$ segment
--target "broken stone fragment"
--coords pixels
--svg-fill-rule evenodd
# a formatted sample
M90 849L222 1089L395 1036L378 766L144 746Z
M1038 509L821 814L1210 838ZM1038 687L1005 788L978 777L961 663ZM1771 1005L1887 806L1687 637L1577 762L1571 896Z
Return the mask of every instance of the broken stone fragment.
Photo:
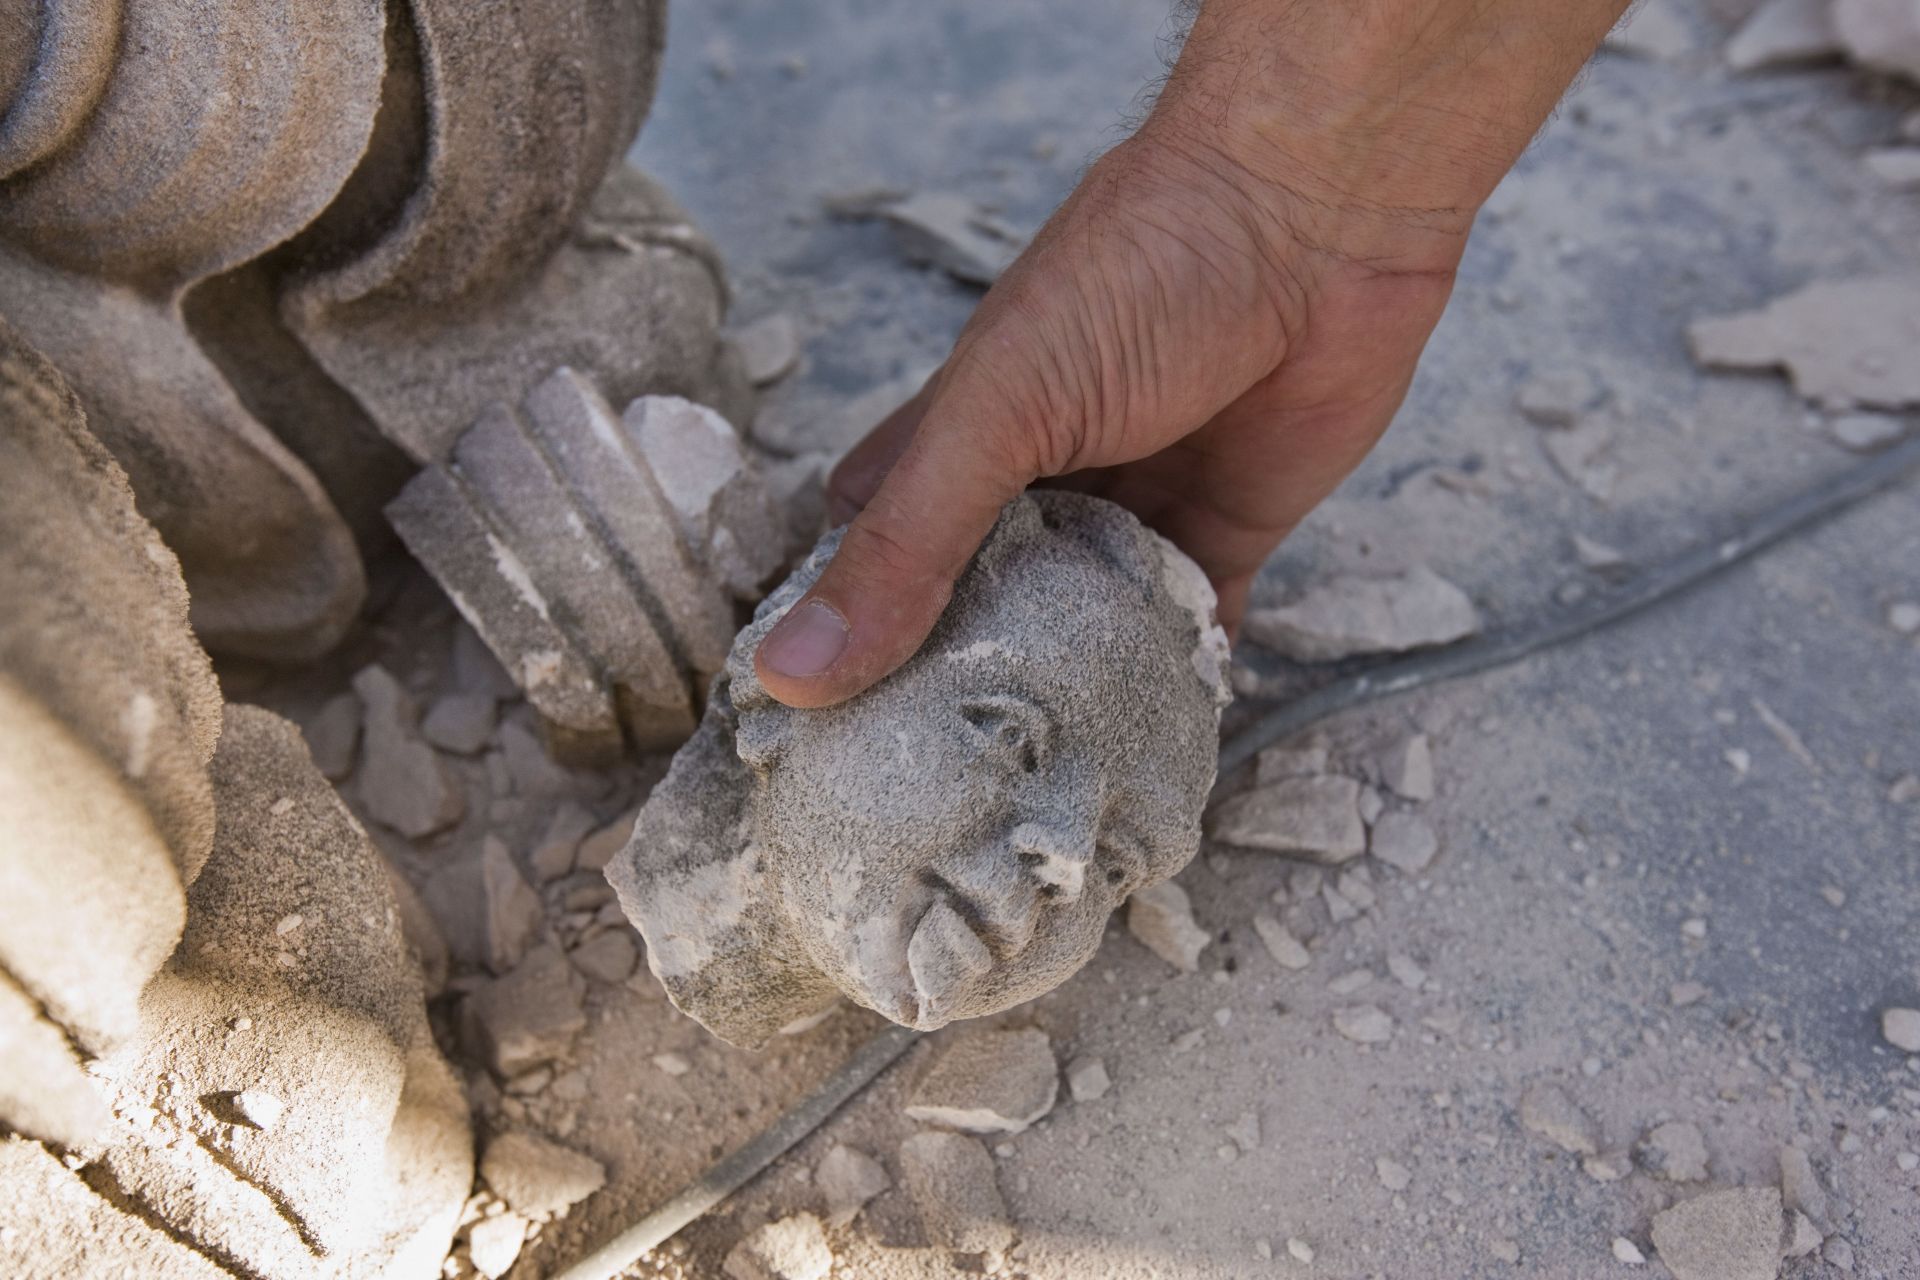
M1367 832L1359 813L1360 784L1354 779L1333 775L1286 779L1231 796L1217 806L1209 816L1209 834L1217 841L1243 848L1304 856L1332 865L1347 861L1367 851Z
M1210 940L1210 936L1194 922L1190 901L1184 889L1170 880L1135 892L1129 899L1127 911L1127 928L1133 936L1165 961L1183 972L1196 972L1200 955Z
M435 747L460 755L473 755L482 750L491 739L495 725L496 703L491 694L456 692L443 696L432 705L421 725L422 736Z
M1256 933L1274 960L1285 968L1292 970L1303 970L1310 964L1311 958L1309 951L1279 920L1264 914L1255 917L1252 922Z
M1806 1152L1798 1147L1782 1146L1777 1152L1782 1203L1787 1210L1798 1212L1823 1229L1827 1224L1829 1205L1827 1196Z
M892 1181L879 1161L861 1151L836 1143L814 1168L813 1181L825 1199L828 1224L842 1228L851 1223L868 1202L891 1187Z
M1438 849L1437 837L1428 824L1416 815L1400 812L1383 813L1374 825L1370 840L1370 851L1374 857L1409 875L1417 874L1430 864Z
M1661 61L1670 61L1681 58L1694 50L1695 42L1692 30L1675 5L1666 0L1642 0L1631 8L1605 39L1603 47L1611 51Z
M363 707L362 765L357 774L357 789L369 816L412 840L423 837L458 822L465 811L465 795L454 772L418 734L418 714L412 699L390 673L378 665L368 665L353 678L353 686Z
M480 987L467 996L461 1007L462 1038L502 1079L511 1077L565 1054L587 1022L582 1006L582 982L559 949L549 944L533 949L511 972Z
M624 928L614 928L596 934L568 953L574 965L591 978L608 985L619 986L632 976L638 962L638 949L631 932Z
M1264 749L1256 756L1254 780L1256 785L1264 785L1285 779L1320 776L1327 773L1328 753L1326 746L1314 745L1302 747L1275 746Z
M1723 51L1727 65L1735 71L1748 72L1832 59L1844 51L1831 14L1831 0L1764 0L1728 42Z
M842 216L883 218L892 226L902 255L912 262L934 266L964 283L989 287L1025 246L1025 237L986 210L964 197L943 193L914 193L903 197L890 195L875 199L839 202L833 210Z
M1389 789L1404 798L1418 802L1430 801L1436 793L1429 739L1423 732L1404 735L1390 744L1380 757L1381 779Z
M1874 149L1865 155L1863 163L1879 182L1893 190L1904 191L1920 189L1920 147L1905 146Z
M1594 1156L1599 1149L1592 1120L1559 1085L1540 1083L1528 1087L1521 1098L1520 1119L1525 1128L1571 1154Z
M589 834L579 842L574 863L576 870L602 872L632 836L638 810L624 814Z
M1920 1054L1920 1010L1891 1006L1883 1011L1881 1017L1881 1030L1886 1041L1901 1051L1912 1054Z
M1081 1057L1074 1060L1066 1069L1066 1079L1070 1093L1076 1103L1088 1103L1103 1097L1111 1087L1111 1080L1103 1061L1096 1057Z
M1362 1044L1381 1044L1391 1041L1394 1025L1392 1017L1372 1004L1338 1008L1333 1015L1333 1023L1337 1032L1347 1039Z
M595 817L577 802L568 800L562 802L553 812L544 832L528 857L529 869L542 884L559 879L574 870L577 851L584 836L594 829Z
M351 774L360 735L362 715L359 699L352 692L343 692L330 699L312 716L301 727L316 766L325 777L334 782L341 782Z
M1703 1137L1697 1127L1689 1123L1673 1121L1658 1125L1644 1136L1636 1152L1640 1165L1656 1176L1671 1182L1704 1182L1709 1176L1709 1156Z
M261 1089L248 1089L237 1092L232 1099L233 1110L245 1123L258 1130L271 1130L278 1124L286 1106L277 1096Z
M742 1239L726 1256L722 1268L728 1280L826 1280L833 1267L834 1258L819 1219L811 1213L798 1213L762 1226Z
M731 338L740 351L746 375L755 386L765 386L779 380L792 370L799 358L800 346L797 327L792 315L777 311L732 331Z
M933 1246L971 1254L1002 1254L1013 1244L1014 1234L998 1184L992 1157L980 1140L957 1133L933 1131L912 1135L901 1144L899 1158L903 1179L929 1241Z
M1835 30L1852 58L1865 67L1904 76L1913 81L1920 81L1920 15L1907 0L1833 0L1832 17Z
M1058 1070L1047 1035L1036 1028L1012 1030L973 1031L961 1036L946 1048L916 1088L907 1105L905 1114L916 1120L972 1133L1019 1133L1051 1110L1058 1093Z
M1652 1241L1660 1259L1678 1280L1773 1280L1778 1275L1785 1226L1779 1193L1774 1187L1743 1187L1705 1193L1655 1214L1652 1224Z
M1788 1238L1783 1250L1785 1258L1806 1258L1820 1248L1824 1238L1820 1229L1803 1213L1795 1211L1789 1215Z
M468 1229L468 1256L475 1270L490 1280L499 1280L512 1268L520 1253L530 1224L518 1215L508 1212L482 1218Z
M784 540L767 486L745 453L739 437L729 422L711 409L677 397L651 396L635 400L623 413L622 425L637 442L665 497L678 514L684 540L698 562L739 600L758 600L763 585L784 560Z
M1817 403L1842 407L1857 404L1892 410L1920 403L1920 362L1911 357L1920 341L1920 275L1892 273L1837 281L1817 281L1781 297L1758 310L1692 322L1687 333L1696 360L1710 368L1761 369L1785 366L1799 395Z
M483 965L498 975L515 967L544 927L545 914L538 895L526 882L503 842L492 836L485 837L478 858L470 856L437 870L427 882L421 897L437 921L452 953L466 964Z
M1898 418L1888 414L1872 413L1851 413L1837 416L1828 422L1828 432L1836 443L1853 452L1870 453L1898 442L1905 434L1905 424Z
M480 1165L481 1175L488 1187L520 1215L537 1220L558 1216L605 1185L605 1167L590 1157L530 1132L515 1130L497 1136L488 1143Z
M1479 613L1462 590L1423 565L1404 573L1387 577L1342 576L1312 587L1289 605L1251 610L1244 625L1247 638L1285 657L1301 662L1326 662L1357 655L1398 652L1451 643L1479 632Z
M1599 574L1617 574L1628 566L1628 560L1624 553L1609 545L1576 533L1571 538L1576 558L1582 567Z
M1555 469L1568 481L1576 485L1597 503L1604 504L1611 502L1619 478L1620 466L1614 455L1615 438L1612 431L1602 423L1590 422L1570 429L1548 433L1542 437L1542 447Z
M1515 405L1524 417L1535 425L1552 428L1573 426L1586 411L1598 405L1605 397L1605 391L1591 374L1583 369L1573 368L1532 375L1516 392Z

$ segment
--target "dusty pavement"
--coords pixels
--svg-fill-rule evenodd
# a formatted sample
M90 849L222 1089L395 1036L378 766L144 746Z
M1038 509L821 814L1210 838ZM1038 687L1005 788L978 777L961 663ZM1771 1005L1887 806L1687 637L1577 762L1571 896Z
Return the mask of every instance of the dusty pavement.
M1417 728L1432 739L1435 798L1390 802L1437 832L1439 854L1415 875L1365 858L1366 884L1269 855L1208 851L1179 879L1211 941L1183 974L1116 926L1093 966L1052 996L997 1021L1045 1031L1058 1064L1098 1058L1112 1082L1099 1098L1061 1098L1024 1133L986 1138L1017 1240L1004 1272L1039 1277L1662 1275L1652 1216L1707 1187L1780 1187L1782 1146L1804 1151L1825 1204L1788 1189L1828 1239L1782 1275L1920 1276L1920 1071L1881 1037L1878 1010L1920 1003L1920 795L1920 641L1891 625L1889 606L1920 598L1920 494L1909 484L1647 618L1506 670L1339 719L1319 730L1332 772L1376 780L1381 748ZM1736 0L1679 10L1691 47L1666 60L1603 53L1485 214L1407 407L1377 453L1274 559L1256 603L1340 573L1430 567L1468 590L1489 626L1524 622L1608 586L1573 549L1576 533L1645 563L1726 532L1758 505L1854 460L1781 376L1700 372L1684 339L1690 319L1749 309L1810 280L1920 269L1920 196L1892 191L1862 165L1862 152L1895 140L1920 95L1834 67L1730 75L1719 56ZM1061 198L1157 69L1164 4L725 3L678 7L660 101L636 151L716 237L734 273L737 320L789 313L804 343L800 368L768 395L758 435L782 454L846 441L852 397L938 359L978 294L900 256L886 226L829 217L824 204L879 187L958 193L1029 229ZM504 1096L470 1065L482 1132L531 1125L600 1160L609 1182L526 1246L514 1276L543 1275L659 1200L824 1075L875 1024L851 1011L758 1057L728 1049L668 1011L642 981L590 981L580 1031L550 1070ZM902 1108L943 1046L979 1032L963 1026L935 1036L780 1165L635 1273L719 1277L729 1250L762 1222L829 1207L816 1169L837 1144L878 1158L891 1182L850 1224L826 1227L836 1276L934 1277L967 1265L931 1243L906 1186L901 1144L922 1129ZM489 830L525 859L565 795L605 822L632 810L660 763L607 775L554 774L528 758L517 728L455 764L470 803L458 828L414 845L375 829L417 882L476 851ZM228 687L304 718L375 656L427 701L460 683L449 657L450 614L424 579L399 576L376 626L316 684ZM1572 447L1515 407L1524 384L1580 371L1594 383ZM543 887L550 920L566 941L600 928L594 876L578 871ZM1283 967L1252 924L1265 914L1309 943L1305 969ZM1288 688L1281 665L1248 653L1245 687Z

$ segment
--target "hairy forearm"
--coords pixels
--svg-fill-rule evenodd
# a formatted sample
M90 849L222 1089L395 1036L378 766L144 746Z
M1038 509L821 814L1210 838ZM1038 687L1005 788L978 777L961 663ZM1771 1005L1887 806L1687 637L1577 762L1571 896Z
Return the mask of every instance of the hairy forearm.
M1289 193L1293 233L1327 240L1351 256L1411 257L1405 266L1420 270L1426 240L1438 258L1463 241L1474 212L1519 156L1629 0L1204 0L1148 128L1206 148L1219 162L1239 167L1252 182Z

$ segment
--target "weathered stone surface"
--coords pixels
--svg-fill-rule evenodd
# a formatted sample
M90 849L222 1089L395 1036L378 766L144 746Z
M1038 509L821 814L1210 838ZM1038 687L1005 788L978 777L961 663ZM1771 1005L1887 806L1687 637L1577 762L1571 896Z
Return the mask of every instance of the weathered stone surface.
M964 1253L1000 1254L1012 1246L1014 1236L991 1157L978 1139L955 1133L934 1131L917 1134L903 1141L899 1155L903 1180L931 1244Z
M1331 865L1346 861L1367 851L1367 832L1359 814L1360 784L1352 778L1329 775L1285 780L1234 795L1220 804L1209 816L1209 835L1215 840L1243 848L1306 856Z
M356 780L360 798L370 816L411 839L427 835L456 823L465 811L465 795L454 772L419 735L418 711L411 697L392 675L376 664L357 672L352 684L364 709L362 761Z
M868 1202L892 1186L892 1181L879 1161L856 1149L837 1144L821 1160L813 1172L814 1182L825 1198L827 1223L841 1228L851 1223Z
M1188 895L1178 884L1167 881L1138 891L1129 898L1127 908L1127 928L1133 936L1168 963L1185 973L1197 970L1199 956L1211 938L1194 920Z
M1678 1280L1774 1280L1779 1271L1784 1223L1778 1189L1745 1187L1706 1193L1653 1215L1652 1239L1660 1259Z
M1478 612L1463 591L1423 565L1400 575L1385 577L1340 577L1310 588L1289 605L1251 610L1245 619L1246 638L1298 662L1325 662L1356 655L1400 651L1450 643L1479 632Z
M462 1036L499 1076L510 1077L564 1054L587 1024L582 1006L583 982L556 946L543 945L532 950L513 971L469 994L461 1009Z
M810 1213L799 1213L764 1225L741 1240L728 1254L722 1267L729 1280L825 1280L831 1271L834 1259L819 1219Z
M1218 709L1226 694L1224 637L1211 620L1212 592L1191 562L1116 506L1083 496L1043 491L1010 502L925 647L892 677L846 705L811 712L785 708L760 688L751 660L760 639L815 579L838 543L832 534L739 635L700 732L676 758L607 874L646 940L649 965L677 1004L723 1037L753 1045L844 995L897 1021L926 1029L1002 1010L1056 987L1095 951L1110 913L1130 894L1173 875L1196 852L1198 817L1214 773Z
M34 1277L108 1275L165 1277L169 1280L224 1280L233 1273L212 1263L190 1246L120 1209L43 1147L19 1137L0 1138L0 1231L5 1234L8 1258L26 1261L15 1274Z
M1687 333L1696 360L1711 368L1754 369L1785 367L1799 395L1825 405L1844 407L1856 404L1895 409L1920 403L1920 364L1909 357L1920 341L1920 277L1895 273L1845 280L1814 282L1781 297L1758 310L1692 322Z
M559 1216L606 1184L605 1168L595 1159L530 1132L516 1130L502 1134L488 1143L480 1163L480 1173L487 1186L520 1215L536 1220Z
M1058 1070L1047 1035L1035 1028L979 1031L964 1035L946 1048L913 1092L905 1111L911 1119L973 1133L1020 1133L1051 1110L1058 1093Z

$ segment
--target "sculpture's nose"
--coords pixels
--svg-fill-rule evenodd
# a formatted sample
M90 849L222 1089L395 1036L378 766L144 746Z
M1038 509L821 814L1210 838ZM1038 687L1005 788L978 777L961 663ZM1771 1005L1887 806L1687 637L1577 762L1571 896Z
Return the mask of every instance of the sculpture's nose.
M1011 846L1028 875L1045 886L1046 897L1064 903L1076 901L1083 892L1086 872L1095 854L1095 842L1091 831L1080 830L1075 824L1028 822L1015 826L1010 839Z

